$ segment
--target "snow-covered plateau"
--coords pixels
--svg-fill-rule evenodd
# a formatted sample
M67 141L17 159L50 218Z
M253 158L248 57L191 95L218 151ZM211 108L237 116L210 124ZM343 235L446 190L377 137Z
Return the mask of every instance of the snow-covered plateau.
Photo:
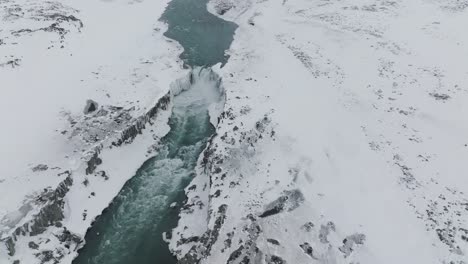
M0 5L0 118L1 122L0 143L0 263L70 263L90 224L117 194L123 185L146 159L152 155L159 139L168 132L167 120L170 114L171 97L168 93L171 83L186 74L178 55L182 49L177 43L163 36L167 26L158 20L169 1L71 1L1 0Z
M181 206L178 226L166 237L170 249L181 263L237 264L258 263L281 264L323 263L332 264L468 264L468 33L468 0L211 0L207 10L238 25L226 65L212 67L222 78L225 102L223 111L211 111L216 133L198 159L197 173L186 189L187 200ZM170 91L171 83L188 75L178 57L182 50L180 44L163 36L168 26L158 20L170 0L80 0L0 0L0 264L71 263L83 243L88 228L145 160L157 153L159 140L168 133L173 95Z
M204 154L199 174L187 189L188 200L170 245L182 263L411 263L468 263L468 63L468 1L429 1L315 0L249 1L212 0L208 9L239 25L229 52L230 58L226 66L219 70L227 96L226 104L217 129L217 134Z

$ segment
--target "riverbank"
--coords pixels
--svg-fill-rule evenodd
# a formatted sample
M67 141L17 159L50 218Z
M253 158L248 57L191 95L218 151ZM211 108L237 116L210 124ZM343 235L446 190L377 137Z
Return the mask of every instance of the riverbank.
M467 259L466 245L468 185L459 172L468 170L465 161L468 157L466 142L467 87L466 62L460 59L468 53L468 39L462 34L468 11L464 5L456 1L433 2L429 1L397 2L361 1L318 2L302 1L214 1L210 2L210 10L239 25L229 52L230 59L224 68L220 69L227 95L225 109L218 126L218 135L204 154L203 167L186 192L190 210L183 211L170 245L180 260L192 263L390 263L465 263ZM197 203L205 204L203 208L195 207Z
M207 1L174 0L170 2L161 18L168 26L165 36L177 41L185 50L179 57L184 61L184 67L192 68L189 75L171 84L171 96L174 96L171 116L169 121L170 131L159 143L156 156L146 161L133 177L125 185L107 209L100 215L87 232L85 239L86 243L73 263L77 264L114 263L175 263L178 261L169 249L163 236L171 234L172 230L177 224L179 211L185 209L179 205L185 202L184 188L190 183L195 172L199 155L215 132L219 116L224 106L224 92L221 79L209 67L215 64L225 64L228 58L225 52L231 44L236 25L221 19L208 12L206 8Z
M226 93L226 104L220 116L216 135L200 158L197 175L186 189L187 200L178 226L172 233L170 248L180 260L190 263L232 263L246 262L287 263L440 263L467 263L466 243L468 188L463 172L468 171L466 109L468 78L466 74L468 49L465 26L468 11L466 1L335 1L240 1L212 0L208 9L239 25L229 52L230 58L224 68L214 67L221 76ZM13 186L10 178L0 183L1 190L11 191L12 203L2 199L2 208L14 208L11 216L21 215L20 201L32 187L27 180L37 179L37 188L50 184L35 176L49 175L50 169L41 172L42 166L33 166L36 172ZM57 243L43 239L40 250L31 249L24 239L16 256L28 256L26 263L35 263L34 254L44 250L54 250ZM96 210L85 216L81 210L66 218L79 225L73 230L83 230ZM124 164L118 164L108 176L110 180L121 174L121 184L134 173ZM124 153L143 153L132 144L113 149L112 159L125 159ZM83 200L92 203L106 200L95 191L96 199L90 194L73 203L79 207ZM2 98L2 116L10 119L9 111L17 106ZM14 135L15 130L7 130L2 143L15 138L9 149L21 143ZM80 24L69 17L69 37ZM10 59L5 63L9 72L17 68L18 61ZM105 181L107 173L88 176L95 182ZM108 203L120 188L113 184L115 192L105 193ZM169 68L161 72L178 74L179 68ZM39 84L47 83L55 75L50 73ZM107 5L121 5L105 2L98 11L104 12ZM30 111L36 119L46 112ZM15 159L5 154L6 160L15 165ZM63 240L72 242L73 236L67 235ZM105 70L109 82L114 76ZM8 127L15 127L18 123L9 121ZM54 64L58 73L63 64ZM48 141L39 141L45 149ZM138 10L146 14L154 10ZM130 22L126 28L132 34ZM28 72L21 76L36 76ZM63 81L58 87L68 87ZM0 256L6 256L6 251L0 251ZM97 10L94 19L100 20ZM107 190L103 183L99 190ZM85 222L74 221L85 217Z
M110 205L96 220L87 232L85 238L86 243L82 249L78 251L79 255L72 263L77 264L92 264L105 263L109 264L146 263L177 263L177 259L170 252L164 238L164 234L170 234L173 228L177 225L178 213L185 198L183 190L192 179L199 155L215 132L214 126L210 121L209 110L217 106L222 107L224 95L220 79L210 68L193 68L188 76L175 82L171 90L174 97L171 117L169 121L170 130L160 141L156 151L156 155L145 162L119 192Z
M70 263L76 253L75 251L91 222L114 197L126 181L149 156L154 155L154 144L168 132L169 109L172 104L166 96L172 81L186 74L178 55L182 51L179 45L163 36L166 26L158 20L168 1L150 2L51 2L3 1L0 15L5 22L0 35L0 77L2 81L1 112L2 126L1 137L1 161L0 191L5 199L0 200L0 262L40 263L47 260Z

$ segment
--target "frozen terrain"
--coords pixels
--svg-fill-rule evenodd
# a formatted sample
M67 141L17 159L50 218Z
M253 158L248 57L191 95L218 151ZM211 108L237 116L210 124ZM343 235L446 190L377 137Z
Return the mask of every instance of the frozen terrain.
M93 264L97 263L118 264L136 263L141 264L166 263L164 264L177 263L177 259L172 255L165 241L164 233L170 232L177 224L178 216L177 206L183 203L185 196L184 189L190 181L197 163L198 156L205 147L208 140L215 132L214 126L210 122L209 109L213 109L215 105L222 105L222 88L219 77L211 70L207 68L195 68L188 76L177 83L172 90L181 91L174 97L172 112L169 122L171 130L161 140L155 157L146 161L131 179L127 182L108 208L96 220L86 234L85 238L86 244L72 264Z
M166 25L158 21L168 1L55 1L1 0L0 5L0 78L1 82L0 113L1 126L0 139L0 263L70 263L89 225L118 192L125 182L154 151L154 146L168 130L167 122L171 100L167 93L171 82L185 74L177 57L181 50L177 44L163 36Z
M468 0L462 0L338 0L212 0L207 7L209 11L238 25L226 65L213 67L223 80L226 102L216 128L216 135L199 157L196 176L186 189L187 200L181 207L179 222L168 245L181 263L252 263L297 264L301 263L372 264L381 263L468 264L468 34ZM0 0L0 231L0 264L71 263L89 226L146 159L156 154L158 141L169 131L168 120L173 98L169 91L170 83L187 73L178 57L181 51L180 45L163 36L167 25L157 21L169 1L90 1Z
M455 263L468 263L468 105L468 39L465 28L468 23L468 1L315 1L295 0L273 1L214 1L209 5L210 10L239 25L227 65L220 69L227 95L227 102L217 129L218 134L204 154L199 174L187 189L188 200L170 245L182 263Z

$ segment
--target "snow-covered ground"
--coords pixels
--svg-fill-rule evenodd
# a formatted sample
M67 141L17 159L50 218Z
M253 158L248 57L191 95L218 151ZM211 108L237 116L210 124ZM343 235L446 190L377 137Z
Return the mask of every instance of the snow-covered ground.
M0 0L0 211L0 263L46 263L56 261L70 263L80 242L91 222L108 204L128 179L153 151L155 142L169 130L166 123L170 113L170 96L165 97L172 82L185 74L177 55L181 52L180 45L162 36L167 26L158 20L169 1L90 1ZM121 143L122 139L133 144ZM84 113L91 105L90 113Z
M215 69L223 78L226 102L215 136L199 160L198 175L187 188L188 199L182 210L179 226L174 230L170 246L182 263L371 263L467 264L468 260L468 89L468 2L464 0L394 0L282 0L213 0L208 7L211 11L239 25L226 67ZM171 82L185 74L177 57L181 47L162 36L166 26L157 21L168 1L83 1L0 0L0 240L0 263L70 263L90 223L117 193L124 183L155 148L154 143L167 132L170 100L159 100L166 95ZM147 125L137 137L134 129L143 123ZM152 109L158 110L154 118L145 118ZM82 113L86 105L91 106L90 113ZM133 143L121 144L120 139Z
M461 0L421 0L407 1L345 0L340 1L316 0L254 1L213 0L208 9L239 25L227 65L217 70L222 76L227 99L216 136L200 159L199 174L186 189L188 198L170 245L182 263L372 263L432 263L457 264L468 263L468 63L468 36L465 29L468 24L468 2Z

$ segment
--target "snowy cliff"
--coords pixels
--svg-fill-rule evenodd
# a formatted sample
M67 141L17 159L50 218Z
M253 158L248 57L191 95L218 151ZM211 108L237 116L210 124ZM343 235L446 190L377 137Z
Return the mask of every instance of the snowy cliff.
M308 1L304 0L252 1L212 0L209 10L239 25L227 65L217 71L222 75L227 98L215 137L200 158L198 175L186 190L188 200L182 210L178 228L174 230L170 247L183 263L468 263L468 164L468 64L464 58L468 56L468 38L465 33L468 20L468 1L371 1Z
M154 154L155 146L168 130L167 120L170 114L171 98L169 91L171 82L184 74L181 61L177 58L182 48L162 35L167 26L158 20L169 1L55 1L3 0L0 4L0 118L1 122L0 139L0 263L70 263L83 243L84 234L95 217L101 213L128 179L148 157Z

